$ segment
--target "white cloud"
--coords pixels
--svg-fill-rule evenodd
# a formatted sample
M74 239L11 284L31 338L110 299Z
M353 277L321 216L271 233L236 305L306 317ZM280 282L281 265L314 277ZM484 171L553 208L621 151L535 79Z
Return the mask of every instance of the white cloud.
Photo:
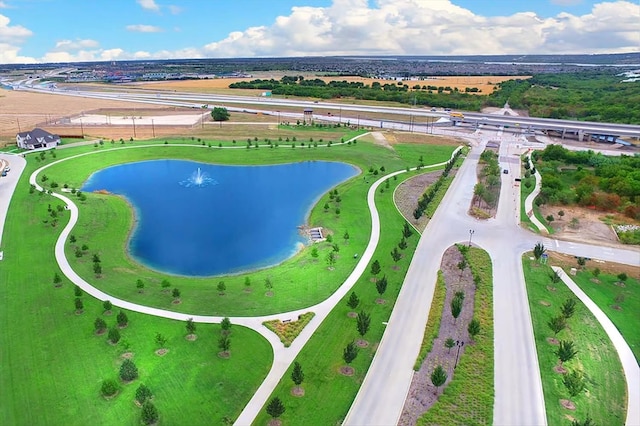
M565 6L572 6L577 5L583 3L584 0L551 0L551 3L556 5Z
M0 1L0 9L6 9L11 7L6 3L7 2L2 1Z
M171 14L176 15L182 12L184 10L180 7L175 5L169 5L168 8Z
M140 24L136 24L138 25L127 25L126 27L127 31L135 32L152 33L163 32L162 28L156 26Z
M155 0L136 0L139 5L144 9L158 12L161 8L156 4Z
M74 51L91 48L96 48L100 45L97 41L89 39L85 39L83 40L77 40L73 41L69 40L62 40L57 42L53 51L56 52L70 51Z
M17 43L22 43L26 38L30 37L33 33L28 29L22 26L18 25L10 25L10 19L5 16L0 14L0 43L8 43L12 44Z

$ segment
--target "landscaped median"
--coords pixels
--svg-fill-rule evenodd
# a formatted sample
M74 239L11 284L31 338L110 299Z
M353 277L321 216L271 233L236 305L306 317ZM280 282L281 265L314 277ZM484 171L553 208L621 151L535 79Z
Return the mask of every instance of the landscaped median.
M548 425L570 425L572 418L582 422L591 417L596 425L624 425L626 398L625 378L618 355L605 332L592 314L562 282L552 269L532 258L531 252L523 255L523 265L542 381Z

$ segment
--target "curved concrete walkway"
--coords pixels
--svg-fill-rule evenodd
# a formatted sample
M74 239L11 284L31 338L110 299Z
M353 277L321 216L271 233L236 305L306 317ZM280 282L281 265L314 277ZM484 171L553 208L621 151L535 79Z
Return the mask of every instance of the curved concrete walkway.
M619 356L626 379L627 391L627 414L625 424L629 426L634 425L640 425L640 368L636 359L631 349L617 328L613 323L606 315L570 277L559 267L552 266L553 270L557 272L562 280L573 293L580 299L596 318L611 340Z
M540 192L542 183L540 173L537 169L535 174L533 174L536 183L534 189L525 200L525 211L528 217L531 221L538 229L540 231L545 234L548 234L548 230L538 219L534 213L533 208L533 203L535 199ZM535 169L531 160L531 155L533 151L530 151L527 157L528 165L529 163L530 168L529 170Z
M258 317L230 317L232 323L250 328L265 337L270 343L274 352L274 361L267 376L236 421L238 425L251 424L282 377L300 351L330 312L351 289L366 270L378 244L380 235L380 220L375 204L375 197L378 187L387 179L406 172L406 169L385 175L373 183L368 192L367 201L371 216L372 223L370 239L357 265L342 285L327 299L316 305L294 311ZM182 321L192 318L194 322L209 323L219 323L224 317L216 316L195 315L145 306L114 297L96 288L77 274L69 263L65 253L65 245L79 218L79 210L73 201L65 195L53 192L50 195L63 201L68 207L70 218L57 240L55 247L55 256L63 274L72 282L90 295L102 301L110 300L114 306L145 314ZM277 336L261 324L265 321L276 319L287 319L296 320L299 315L310 311L315 313L314 317L293 342L289 348L285 348ZM105 150L84 153L58 160L37 169L30 176L29 181L40 191L45 189L38 184L37 177L41 172L54 165L84 156L98 154ZM159 145L128 146L109 149L116 150L172 146L209 148L207 146L178 144ZM424 169L439 167L448 162L444 162L422 167ZM463 147L458 147L452 154L452 158ZM354 140L367 134L363 134L351 139ZM236 149L245 147L228 147Z

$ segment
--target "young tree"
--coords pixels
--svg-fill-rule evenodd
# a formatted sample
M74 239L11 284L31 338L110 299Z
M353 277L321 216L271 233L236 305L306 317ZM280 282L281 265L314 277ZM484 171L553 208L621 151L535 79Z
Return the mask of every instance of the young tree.
M246 289L250 289L251 285L251 280L249 276L246 276L244 280L244 284Z
M128 325L128 318L125 312L121 311L120 310L116 318L117 323L119 327L124 327Z
M348 301L347 304L351 309L356 309L359 304L359 299L355 292L352 292Z
M372 275L377 279L377 275L381 272L381 268L380 264L378 260L376 260L371 264L371 268L370 270Z
M386 275L384 275L380 280L376 281L376 288L380 296L382 296L385 292L387 288L387 282Z
M583 257L577 257L577 263L581 270L585 269L585 267L587 259Z
M137 279L136 283L136 287L137 287L139 293L142 293L144 289L144 283L141 279Z
M155 342L159 349L165 348L164 347L167 341L166 337L159 333L156 333L155 340Z
M117 327L114 327L109 330L108 335L108 340L113 344L117 344L120 339L120 333Z
M223 335L227 335L231 332L230 331L232 324L229 318L227 317L225 317L221 322L221 327L222 333Z
M563 379L563 383L567 389L568 392L571 397L575 397L583 391L585 387L585 383L584 378L580 371L574 370L570 373L564 375Z
M110 312L113 306L111 301L107 300L103 302L103 308L105 312Z
M572 317L575 312L576 307L576 303L575 299L571 298L570 298L565 301L561 307L561 312L564 317L568 319Z
M597 279L601 272L600 268L597 267L593 269L592 273L594 277L595 278Z
M448 376L445 370L443 369L441 365L438 365L434 370L431 375L431 379L432 383L436 388L436 394L440 393L439 392L439 387L443 385L446 381Z
M454 297L451 302L451 313L454 319L454 324L455 324L461 312L463 305L463 299L462 299L458 297Z
M337 243L333 243L332 246L332 251L338 253L340 250L339 245Z
M106 379L108 380L104 380L101 386L101 394L104 396L109 397L114 395L118 392L119 388L119 387L116 381L112 379Z
M536 260L539 260L546 251L546 249L542 243L540 242L539 242L534 246L533 253Z
M551 281L554 283L558 283L561 281L561 277L558 271L554 270L550 275Z
M357 323L357 331L363 338L368 331L370 327L370 324L371 320L370 315L366 313L362 310L358 315L356 319Z
M397 264L400 259L402 258L402 254L401 253L398 249L398 247L394 247L394 248L391 253L391 256L395 263Z
M217 289L220 295L224 295L226 290L226 283L225 285L224 281L219 281L219 282L217 285Z
M618 274L617 277L620 283L625 283L628 278L627 274L623 272L623 273Z
M141 412L142 422L146 425L151 425L157 423L159 416L157 409L149 400L143 403Z
M469 335L470 335L472 340L474 340L476 335L479 334L479 333L481 329L479 321L476 319L472 319L469 323L467 328Z
M83 303L81 299L80 298L76 298L75 301L75 308L77 313L81 313L83 310Z
M180 297L181 293L179 289L178 288L174 288L172 291L172 297L176 300L178 300Z
M345 231L344 235L343 236L344 241L345 239L345 244L348 244L349 238L350 240L350 236L348 232L349 231Z
M138 403L142 404L152 397L153 396L151 391L146 385L142 384L140 384L136 391L135 395L135 399Z
M571 426L596 426L591 417L587 415L586 419L582 422L581 422L578 420L573 420L571 424Z
M326 260L329 269L333 269L334 266L336 262L336 256L334 251L332 251L328 253Z
M558 349L554 352L559 359L561 366L565 362L569 361L574 358L578 351L574 347L574 343L571 341L560 341Z
M226 355L230 354L229 353L230 347L230 340L228 336L224 335L219 338L218 342L218 346L222 353Z
M447 349L448 349L448 353L450 353L450 349L455 346L455 342L454 339L450 338L447 338L444 344Z
M53 282L53 284L57 287L59 287L61 285L62 281L62 279L58 272L54 273Z
M134 380L138 377L138 371L137 367L133 361L127 358L123 362L120 367L119 375L122 380L128 382Z
M163 279L161 283L161 287L164 289L168 289L171 285L171 284L167 279Z
M294 382L296 386L300 386L301 384L304 380L304 374L301 366L298 361L294 362L294 367L291 376L292 381Z
M279 398L277 397L273 397L275 398L271 399L266 408L266 412L273 418L275 419L279 417L285 412L285 408L283 404Z
M191 335L195 334L196 329L196 325L193 320L193 318L189 318L186 323L186 329L188 334Z
M93 270L96 277L99 277L102 273L102 267L100 263L94 263L93 266Z
M96 333L102 333L106 330L107 326L106 322L101 318L99 316L94 322L94 326Z
M311 251L311 254L312 258L317 259L319 255L318 249L317 247L313 247Z
M343 360L348 364L350 364L357 356L359 351L355 343L352 340L345 348L343 352Z
M561 316L554 317L547 323L550 329L554 332L554 336L555 336L566 327L566 319L563 315L559 315Z
M76 285L74 287L74 295L77 297L81 297L83 294L83 292L81 288Z
M412 236L413 235L413 231L410 226L406 221L403 228L403 236L404 238L408 238Z
M398 247L399 249L404 250L406 249L408 245L405 238L403 237L399 243L398 242Z
M269 276L264 279L264 284L267 291L271 291L273 287L273 284Z
M214 107L214 108L211 113L212 119L215 121L228 121L230 117L230 115L227 109L223 107Z

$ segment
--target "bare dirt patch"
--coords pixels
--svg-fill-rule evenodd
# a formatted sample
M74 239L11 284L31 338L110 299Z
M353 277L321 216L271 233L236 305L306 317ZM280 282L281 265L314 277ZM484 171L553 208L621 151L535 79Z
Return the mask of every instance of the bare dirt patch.
M452 247L444 252L441 268L445 279L446 291L445 303L438 336L433 343L433 347L423 362L419 371L414 374L406 402L399 422L399 426L412 426L416 424L418 418L436 402L440 393L430 380L430 376L437 365L441 365L446 371L448 376L443 388L453 379L456 358L464 356L465 347L472 344L467 331L467 325L473 317L475 293L475 287L472 274L468 267L461 271L457 266L463 258L457 247ZM449 308L454 295L459 291L464 291L463 307L458 319L454 319ZM446 348L444 343L449 337L456 341L465 342L460 347L456 346L450 349Z
M360 348L366 348L369 346L369 342L363 339L359 339L356 341L356 345Z
M560 403L563 407L564 408L570 410L574 410L576 409L575 405L572 401L564 399L562 399L561 398Z
M230 357L230 353L228 352L220 352L216 355L218 355L218 357L225 359L229 359Z
M554 372L555 372L559 374L566 374L567 372L566 368L560 365L557 365L553 367Z
M353 376L355 372L354 368L350 366L341 366L339 370L340 374L344 375L345 376Z
M348 312L347 315L350 318L356 318L358 314L356 312L350 311L352 312Z
M187 334L189 335L185 336L185 339L189 341L193 341L197 340L198 336L195 334Z
M132 352L126 352L122 354L121 353L121 358L126 359L132 359L134 355L134 353Z
M623 272L630 276L635 277L640 276L640 266L636 266L621 264L613 262L609 262L592 260L593 261L587 261L586 268L591 270L597 267L601 270L602 273L607 274L616 275ZM547 251L549 258L548 263L566 269L574 267L578 267L576 259L574 256L551 251Z
M156 355L161 356L161 357L166 355L169 351L169 349L163 348L156 350L155 353Z
M538 302L540 303L540 304L546 307L552 306L551 305L551 303L547 301L542 300Z
M429 221L429 217L423 214L417 221L413 215L413 211L417 208L419 200L428 187L438 180L443 171L434 171L415 176L405 181L398 186L394 194L394 200L399 210L406 219L421 232L425 229Z
M553 345L559 345L559 340L557 338L551 337L549 337L545 340L549 343Z
M305 394L305 389L299 386L294 386L291 391L291 395L295 396L296 397L303 397Z

